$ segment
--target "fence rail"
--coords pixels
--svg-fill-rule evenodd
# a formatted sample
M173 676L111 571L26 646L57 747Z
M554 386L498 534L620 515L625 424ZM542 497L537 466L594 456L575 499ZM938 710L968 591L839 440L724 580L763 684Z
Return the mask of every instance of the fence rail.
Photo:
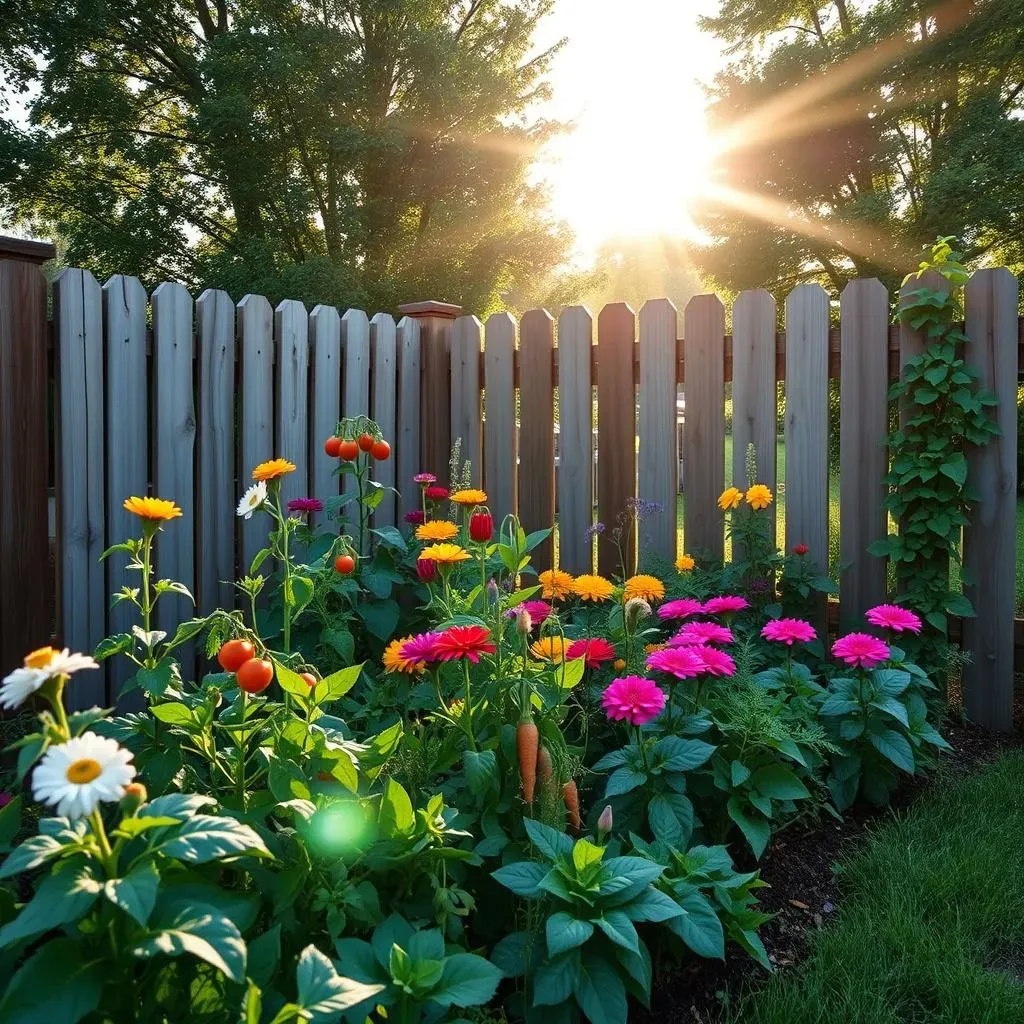
M613 521L630 497L660 503L666 510L644 539L649 549L670 559L678 553L675 509L678 462L684 463L684 542L689 553L721 556L725 540L717 496L731 479L742 480L746 442L758 446L760 480L786 494L785 545L806 544L822 563L829 549L828 380L839 378L842 424L839 460L841 593L840 616L846 623L886 596L886 565L866 550L886 529L883 511L888 383L923 344L913 332L889 323L889 296L877 280L851 282L839 297L840 326L832 327L830 298L817 284L797 286L780 312L766 291L741 292L732 307L732 335L725 334L726 308L714 295L696 296L681 314L665 299L650 300L636 313L624 303L607 306L595 317L582 307L492 316L484 323L449 304L426 302L401 307L402 319L286 300L273 309L263 296L205 291L194 300L180 284L164 283L148 297L138 279L117 275L101 286L86 270L68 269L54 283L53 347L56 413L58 638L69 646L88 650L107 632L125 628L125 610L108 607L107 595L121 585L123 561L96 562L101 550L130 532L123 497L149 491L177 500L186 514L161 541L159 574L187 583L203 612L233 599L230 583L259 547L258 524L237 522L232 513L253 464L278 454L296 463L285 497L337 494L339 482L319 447L339 417L370 413L394 442L395 460L380 467L408 498L379 507L377 524L395 524L415 497L410 478L420 469L445 474L451 439L458 438L497 515L516 511L531 530L550 525L558 507L558 560L569 571L591 570L595 563L588 526ZM971 712L984 723L1008 728L1012 707L1016 440L1015 391L1024 327L1017 315L1017 282L1003 269L975 273L966 295L967 357L999 395L1002 436L984 450L968 452L971 478L982 494L974 524L964 531L965 562L976 574L967 591L979 613L963 630L974 659L967 676ZM0 334L11 351L45 346L45 326L10 337L17 309L0 289ZM33 635L11 639L5 612L4 671L24 644L46 642L49 624L35 618ZM785 382L785 480L775 465L777 384ZM12 410L24 384L0 359L0 403ZM731 382L734 466L725 469L725 387ZM595 564L606 573L618 565L618 552L600 537ZM15 480L27 460L6 443L5 479ZM7 576L0 589L13 602L35 581L19 582L15 598ZM676 429L680 388L685 406L681 453ZM80 692L84 701L106 699L104 681L94 681L95 693ZM15 508L21 534L39 530ZM596 483L591 445L596 427L599 470ZM537 556L542 563L554 554L550 543ZM6 263L25 258L8 250Z

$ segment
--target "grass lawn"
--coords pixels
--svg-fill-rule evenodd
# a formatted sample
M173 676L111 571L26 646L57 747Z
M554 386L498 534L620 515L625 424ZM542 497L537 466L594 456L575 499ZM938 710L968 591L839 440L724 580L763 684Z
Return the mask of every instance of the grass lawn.
M890 820L873 831L865 847L842 864L844 897L835 920L814 936L807 961L741 1000L726 1018L736 1024L968 1024L1017 1024L1024 1019L1024 802L1020 798L1020 781L1024 773L1024 753L1013 751L975 777L943 784L942 780L900 820Z

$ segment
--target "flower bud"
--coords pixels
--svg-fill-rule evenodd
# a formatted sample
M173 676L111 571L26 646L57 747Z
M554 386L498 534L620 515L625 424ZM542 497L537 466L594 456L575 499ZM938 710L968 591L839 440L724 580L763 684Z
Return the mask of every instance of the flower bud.
M471 515L469 522L469 535L472 540L478 543L486 543L490 541L493 535L493 520L492 515L488 512L476 512Z
M597 830L600 837L603 837L610 833L613 827L613 813L611 805L606 805L598 819L597 826Z
M417 575L422 582L429 584L434 582L437 577L437 568L436 563L431 559L421 558L417 560Z
M126 784L120 803L121 810L128 814L133 814L148 800L148 795L146 787L141 783L133 783Z
M649 604L641 598L632 598L626 602L624 611L626 628L630 633L634 632L639 621L651 615L651 608Z
M520 604L515 610L516 627L517 631L521 637L529 637L533 627L532 618L529 611Z

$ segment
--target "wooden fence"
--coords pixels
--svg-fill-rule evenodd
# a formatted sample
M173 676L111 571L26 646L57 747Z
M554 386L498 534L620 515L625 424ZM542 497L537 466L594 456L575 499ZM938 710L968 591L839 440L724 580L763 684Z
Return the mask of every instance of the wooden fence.
M132 530L121 503L126 495L149 492L178 501L185 514L160 540L158 571L193 588L201 611L233 602L231 582L258 547L260 525L239 523L233 512L253 464L277 454L297 463L285 495L326 497L340 487L320 446L340 416L370 412L393 443L395 457L377 475L405 491L404 503L381 505L376 523L395 523L415 497L410 477L424 469L445 477L451 440L459 437L497 517L516 510L530 530L548 526L558 509L558 560L572 572L595 567L589 528L596 518L610 525L634 496L665 507L644 529L651 550L671 558L677 553L676 486L679 459L684 466L685 549L721 557L724 520L715 503L725 484L743 480L746 443L757 445L760 480L785 492L785 546L803 543L823 563L829 550L828 379L839 377L841 398L840 501L841 619L848 623L886 596L886 565L866 550L887 529L883 510L888 383L923 344L919 335L889 323L889 296L877 280L851 281L839 299L840 327L830 327L830 299L817 284L798 285L786 299L780 326L774 299L764 291L742 292L732 307L732 336L725 334L726 310L713 294L692 298L681 316L667 299L649 300L637 314L623 303L606 306L595 319L584 307L565 307L556 320L544 310L490 316L485 324L449 304L429 302L401 306L402 319L285 300L274 310L263 296L204 292L194 300L180 284L163 283L148 297L138 279L117 275L101 286L88 272L70 268L55 282L52 327L56 420L57 636L61 643L85 651L129 620L107 597L123 583L123 560L98 561L100 551ZM979 722L1004 729L1011 725L1013 691L1016 482L1016 386L1020 362L1017 282L1007 270L977 272L967 287L967 357L999 397L1000 439L969 455L970 477L983 499L964 538L965 562L975 581L966 589L979 614L963 625L963 641L974 657L964 679L968 713ZM36 410L46 399L37 377L11 374L9 353L45 344L45 324L17 330L25 311L0 287L1 516L1 558L18 573L0 575L5 672L25 646L47 642L50 621L7 612L42 585L12 545L38 549L40 475L26 475L39 454L37 440L5 429L17 409ZM776 381L785 381L785 480L776 479ZM725 387L732 382L733 468L725 473ZM597 568L611 573L619 558L606 532L598 541ZM681 452L677 451L677 395L686 398ZM596 427L599 471L596 488L591 442ZM537 554L542 566L553 557L550 541ZM100 682L86 700L110 698Z

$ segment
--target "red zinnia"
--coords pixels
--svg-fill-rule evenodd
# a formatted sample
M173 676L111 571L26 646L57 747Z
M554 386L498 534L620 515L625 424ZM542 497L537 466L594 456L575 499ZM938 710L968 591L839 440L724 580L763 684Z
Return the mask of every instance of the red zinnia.
M470 538L477 543L486 543L490 541L493 535L493 519L491 514L487 512L476 512L470 517L468 530Z
M437 577L437 566L433 559L423 558L419 558L416 564L417 574L420 580L425 583L433 583Z
M603 663L614 660L616 656L615 648L605 638L583 638L575 641L569 646L566 652L566 659L571 660L582 657L587 669L598 669Z
M446 500L449 496L449 492L447 488L440 486L427 486L424 491L425 496L428 500L437 501L441 501Z
M792 550L794 555L801 556L806 555L809 551L809 547L805 544L801 543L794 546Z
M445 661L466 658L475 664L479 662L481 654L493 654L497 650L488 629L481 626L471 625L469 626L453 626L440 635L436 643L435 650L438 660Z

